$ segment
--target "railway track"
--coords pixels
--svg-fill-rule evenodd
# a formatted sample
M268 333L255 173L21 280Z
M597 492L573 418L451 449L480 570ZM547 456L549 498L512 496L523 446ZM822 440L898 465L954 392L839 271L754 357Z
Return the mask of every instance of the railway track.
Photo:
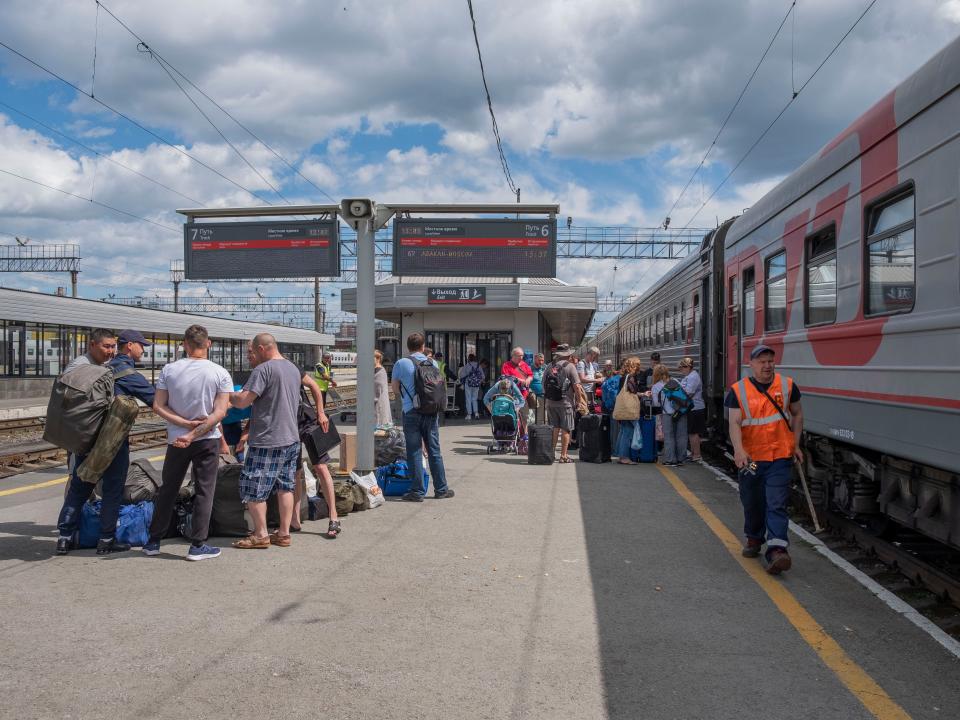
M68 452L41 440L0 448L0 478L64 464L67 460ZM151 408L141 408L138 423L131 432L129 437L132 450L142 449L163 444L166 439L165 423L156 422L156 417ZM42 432L45 419L42 415L0 421L0 432L32 431ZM336 394L328 397L327 409L332 412L341 412L356 405L356 388L348 386Z

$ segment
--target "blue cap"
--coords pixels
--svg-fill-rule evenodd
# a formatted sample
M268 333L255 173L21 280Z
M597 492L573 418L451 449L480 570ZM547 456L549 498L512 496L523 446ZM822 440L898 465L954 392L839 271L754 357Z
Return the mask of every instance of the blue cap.
M759 344L751 350L750 355L750 360L756 359L760 355L766 353L775 354L774 348L764 344Z
M136 342L146 347L151 345L152 343L145 338L142 333L131 329L127 329L120 332L118 338L118 344L122 346L123 345L130 342Z

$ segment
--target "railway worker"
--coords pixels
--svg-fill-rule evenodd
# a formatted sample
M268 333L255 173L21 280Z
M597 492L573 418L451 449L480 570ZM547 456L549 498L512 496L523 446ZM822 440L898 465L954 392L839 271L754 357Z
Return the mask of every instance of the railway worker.
M424 336L417 331L407 337L407 348L411 355L398 360L393 367L392 386L394 393L402 397L403 428L405 440L408 469L412 478L411 489L401 497L404 501L423 502L421 447L425 446L434 488L434 499L454 498L454 490L447 485L439 438L438 415L421 414L414 406L414 401L417 369L414 363L422 363L428 359L424 351Z
M687 431L692 461L701 461L701 436L706 433L706 419L705 404L703 398L703 384L700 375L694 368L694 363L692 357L683 357L678 367L679 371L683 376L680 382L684 390L692 401L692 409L688 412Z
M275 338L268 333L259 333L251 342L253 353L258 361L242 391L230 395L230 404L240 408L252 406L249 439L240 480L241 499L247 506L255 525L253 535L232 544L239 549L263 549L275 545L286 548L291 544L290 529L293 514L297 467L301 444L297 422L302 374L299 368L281 355ZM268 534L266 524L266 502L272 493L278 494L279 528L275 533Z
M554 361L545 371L543 380L547 422L553 427L552 447L555 449L559 438L561 445L560 463L572 463L568 453L570 446L570 438L574 425L575 408L584 395L576 368L570 359L574 354L567 344L559 344L554 351Z
M129 443L126 437L101 478L102 503L100 517L101 531L96 550L98 555L129 551L130 545L116 541L115 534L129 463ZM154 405L155 389L142 375L135 371L135 364L142 357L145 347L151 344L141 333L130 329L121 331L117 340L118 355L106 362L115 375L114 386L115 395L130 395L150 406ZM81 509L93 491L95 486L80 479L75 470L71 474L69 485L58 520L59 535L56 548L57 554L66 554L71 548L71 537L78 527ZM80 465L86 457L77 455L74 467ZM112 338L102 338L100 345L103 353L103 341ZM93 355L92 359L96 359L100 355Z
M448 366L444 358L444 354L441 352L437 352L433 358L435 361L442 375L445 379L445 381L452 382L457 382L457 376Z
M211 342L206 328L193 324L185 330L183 345L187 356L164 366L158 379L154 408L155 413L167 422L167 445L162 474L162 483L156 499L149 540L141 551L148 556L160 555L160 542L169 526L179 491L188 467L192 465L195 484L190 534L191 546L185 559L195 561L217 558L221 549L206 544L219 466L218 450L222 439L219 424L226 414L234 385L227 370L207 358Z
M791 568L791 559L788 553L788 518L787 507L793 461L802 462L803 458L799 443L803 424L800 390L791 378L775 373L775 350L761 343L750 352L751 377L743 379L731 386L724 403L729 410L730 439L734 448L734 459L739 471L740 498L744 509L744 529L746 540L742 553L745 557L758 557L765 539L767 545L765 556L768 573L775 575Z
M112 330L100 328L92 331L88 337L88 345L87 352L74 358L66 367L64 373L68 372L79 366L88 364L97 365L104 365L116 356L117 350L117 334Z
M326 406L328 389L331 387L337 387L337 382L333 380L332 361L332 355L328 352L324 352L322 356L321 362L315 365L314 378L320 388L324 403Z

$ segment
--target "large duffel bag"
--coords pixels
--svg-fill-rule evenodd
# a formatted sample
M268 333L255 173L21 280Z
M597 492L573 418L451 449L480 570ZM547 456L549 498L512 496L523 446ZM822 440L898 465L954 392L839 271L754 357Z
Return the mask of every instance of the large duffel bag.
M125 504L137 503L143 501L153 501L162 483L162 472L157 468L146 458L131 459L123 492L123 500Z
M584 462L599 463L609 462L611 458L610 429L610 421L608 416L597 414L589 414L582 417L579 424L579 460Z
M382 490L385 497L402 496L410 490L412 483L411 475L405 460L399 460L389 465L377 468L375 472L377 481ZM423 492L426 493L429 486L429 474L426 468L423 468Z
M243 465L236 463L226 462L219 467L211 512L209 534L213 536L230 537L246 537L254 528L253 521L241 500L240 489L240 477ZM279 526L279 506L277 495L273 494L267 500L267 523L269 527ZM301 522L308 519L308 506L304 489L300 511Z
M551 465L554 461L553 434L553 427L546 425L531 425L528 429L528 464L535 465Z
M79 366L59 376L54 382L48 402L45 421L43 439L52 444L78 454L84 454L92 447L103 420L114 398L114 374L110 368L99 365L86 364Z
M152 502L140 502L140 503L121 506L114 538L119 542L141 547L149 541L149 529L153 518L154 506ZM96 548L100 533L100 514L102 504L100 500L85 503L81 510L79 527L75 542L78 548Z

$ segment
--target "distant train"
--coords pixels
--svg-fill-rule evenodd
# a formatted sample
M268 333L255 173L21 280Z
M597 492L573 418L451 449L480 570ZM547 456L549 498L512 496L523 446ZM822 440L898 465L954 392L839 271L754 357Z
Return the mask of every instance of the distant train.
M803 393L807 473L818 503L882 527L891 520L960 548L960 196L960 38L950 44L746 212L720 225L704 238L699 252L682 262L600 332L594 342L617 363L625 356L657 351L672 370L683 355L693 356L703 376L709 423L713 434L726 437L724 390L747 372L749 351L761 342L775 348L779 370L795 378Z

